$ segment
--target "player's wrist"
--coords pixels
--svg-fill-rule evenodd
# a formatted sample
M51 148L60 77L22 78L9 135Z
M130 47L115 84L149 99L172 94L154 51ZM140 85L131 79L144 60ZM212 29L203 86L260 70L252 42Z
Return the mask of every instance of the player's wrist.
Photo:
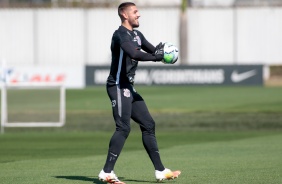
M163 55L162 55L158 54L160 55L155 55L156 60L153 62L159 62L163 59Z

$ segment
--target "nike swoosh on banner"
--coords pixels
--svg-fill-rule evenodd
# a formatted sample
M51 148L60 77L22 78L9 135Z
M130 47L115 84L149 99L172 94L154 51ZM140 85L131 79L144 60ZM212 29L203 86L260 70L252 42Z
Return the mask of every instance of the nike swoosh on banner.
M231 80L235 83L237 83L247 79L255 75L256 75L256 70L251 70L246 72L240 73L239 74L237 70L234 70L231 75Z

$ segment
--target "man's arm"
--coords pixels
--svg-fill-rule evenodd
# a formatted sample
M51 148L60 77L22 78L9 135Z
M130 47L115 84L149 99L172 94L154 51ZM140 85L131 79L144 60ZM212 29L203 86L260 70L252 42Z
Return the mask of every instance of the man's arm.
M143 37L142 44L141 48L146 52L148 53L152 53L150 54L154 53L154 52L156 48L149 42L144 38L146 37Z
M150 53L146 53L139 50L137 50L137 49L132 42L128 41L127 42L123 42L121 45L121 47L126 54L131 58L138 61L161 61L163 58L163 53L156 54L152 52ZM154 52L155 47L153 46L154 49L153 50Z

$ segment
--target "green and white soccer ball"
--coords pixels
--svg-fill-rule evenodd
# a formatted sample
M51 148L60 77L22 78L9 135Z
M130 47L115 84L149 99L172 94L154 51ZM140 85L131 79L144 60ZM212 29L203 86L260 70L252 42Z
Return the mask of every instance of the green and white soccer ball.
M169 42L165 42L164 45L165 43L164 48L164 56L162 62L165 64L174 64L178 59L178 48L176 46Z

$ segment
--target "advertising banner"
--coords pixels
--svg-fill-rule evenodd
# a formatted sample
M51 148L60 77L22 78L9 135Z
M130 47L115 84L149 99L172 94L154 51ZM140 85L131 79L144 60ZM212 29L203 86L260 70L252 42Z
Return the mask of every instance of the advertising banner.
M85 83L84 80L85 76L84 71L84 66L82 65L80 66L40 66L36 67L32 66L18 67L9 67L1 68L1 77L2 81L6 81L7 84L28 83L30 84L35 83L42 83L46 84L51 83L60 83L64 84L66 88L81 88L85 87Z
M167 66L139 66L135 77L135 84L152 85L150 84L159 85L263 85L263 65L208 65L174 66ZM107 78L109 74L109 66L86 66L86 86L99 85L105 85Z

